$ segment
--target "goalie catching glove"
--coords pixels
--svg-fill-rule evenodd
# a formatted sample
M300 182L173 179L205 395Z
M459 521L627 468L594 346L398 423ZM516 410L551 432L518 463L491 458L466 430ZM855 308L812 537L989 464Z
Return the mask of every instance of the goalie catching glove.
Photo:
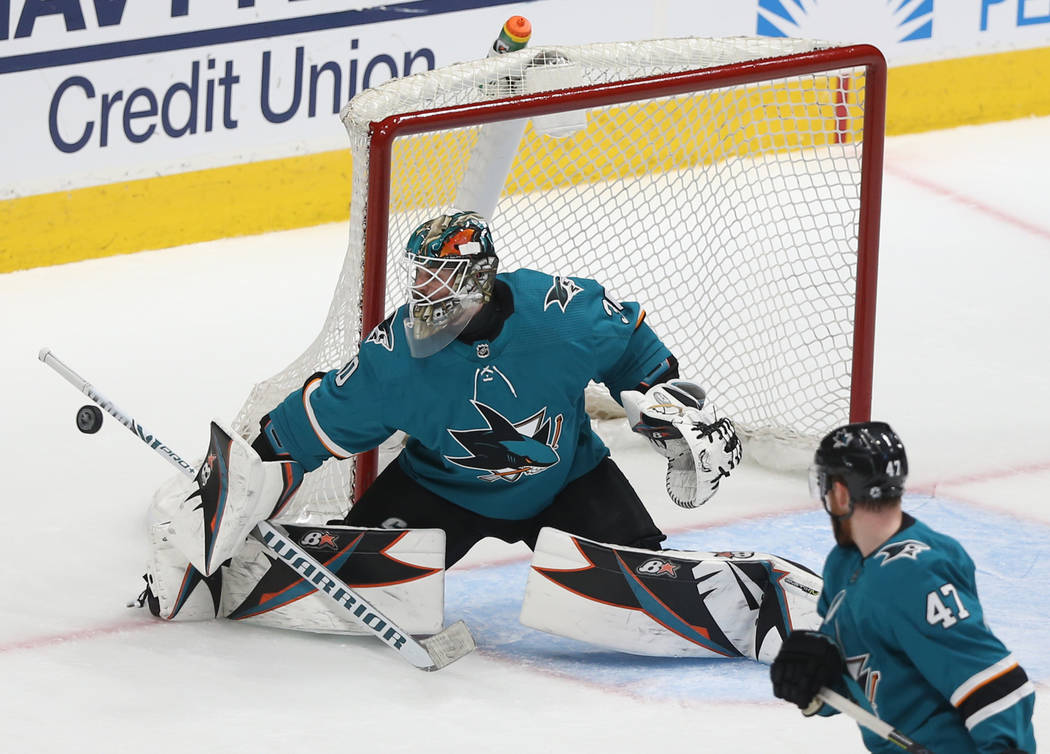
M668 459L666 489L673 502L682 507L693 508L703 504L716 492L722 477L728 477L741 460L742 446L731 421L726 418L719 419L702 388L688 381L676 380L657 384L643 394L637 391L623 391L620 396L632 430L647 437L655 449Z

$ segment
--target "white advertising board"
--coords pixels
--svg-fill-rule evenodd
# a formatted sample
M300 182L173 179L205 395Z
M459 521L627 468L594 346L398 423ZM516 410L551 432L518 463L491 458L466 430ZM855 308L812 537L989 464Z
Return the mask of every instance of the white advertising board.
M483 55L506 17L520 13L534 22L533 44L563 44L676 36L775 35L875 43L895 64L1050 44L1050 0L569 0L411 0L368 6L345 0L0 0L0 96L5 112L2 199L346 147L346 137L337 115L340 106L357 91L385 80Z

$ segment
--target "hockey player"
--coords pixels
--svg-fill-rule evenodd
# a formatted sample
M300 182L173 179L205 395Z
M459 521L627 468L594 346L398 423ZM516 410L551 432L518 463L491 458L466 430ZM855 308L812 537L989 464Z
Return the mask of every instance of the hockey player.
M915 742L937 752L997 754L1036 752L1033 728L1034 687L1017 661L986 625L977 595L974 563L956 540L933 530L900 509L908 465L903 443L887 423L869 422L842 426L824 437L815 454L810 484L831 518L836 545L826 559L819 611L824 621L819 629L791 632L770 668L775 695L798 705L806 715L836 713L814 697L825 686L847 694ZM871 752L898 752L898 747L863 728L863 740Z
M498 261L487 223L475 213L457 213L432 219L415 230L406 244L412 299L367 335L357 355L341 370L315 376L266 415L254 446L264 460L294 459L308 473L330 457L344 458L375 447L398 429L408 434L405 447L349 511L346 524L376 527L440 528L446 531L446 565L453 565L483 536L533 544L541 527L550 526L608 543L656 549L665 538L591 426L584 408L584 389L592 378L604 382L614 397L627 390L640 403L651 386L678 378L677 360L647 325L638 303L615 301L594 281L523 270L497 275ZM686 439L667 437L692 483L699 472L700 495L684 488L674 492L682 505L699 505L739 461L741 448L730 420L717 418L698 387L685 384L673 394L697 405L699 426L689 425L690 439L706 461L696 469Z
M315 375L266 415L251 448L229 435L208 454L223 461L228 446L244 454L246 472L225 474L222 511L248 510L231 534L198 534L200 513L181 505L161 538L174 543L202 574L213 575L240 545L248 525L275 514L302 477L325 462L374 448L398 429L408 435L403 449L338 523L348 527L406 531L444 530L444 567L452 566L482 537L525 543L533 550L545 530L544 567L591 548L599 560L610 546L623 548L610 560L637 563L631 577L599 568L587 585L554 584L561 575L557 568L545 568L548 588L529 589L527 614L548 612L548 603L565 613L615 604L626 614L641 609L653 589L666 591L658 608L678 611L627 631L628 621L613 621L625 635L589 631L588 640L638 653L761 657L768 662L788 629L812 615L820 580L804 572L794 580L802 606L785 596L781 576L798 569L770 556L705 558L701 554L675 553L654 561L664 536L594 430L585 411L584 389L593 378L622 398L633 428L645 435L668 460L666 488L677 504L692 508L706 502L741 459L741 445L730 420L718 417L699 386L678 379L677 360L646 323L638 303L615 301L596 281L528 270L497 274L498 260L487 223L474 212L459 212L426 221L409 236L406 253L411 299L365 337L356 355L341 369ZM287 588L275 583L260 591L249 584L236 590L240 601L246 593L273 595ZM220 610L224 615L251 612L243 601ZM537 619L537 628L565 633L560 623ZM174 585L161 603L182 604ZM569 595L585 605L565 606ZM639 579L657 583L642 590ZM235 483L257 477L257 485Z

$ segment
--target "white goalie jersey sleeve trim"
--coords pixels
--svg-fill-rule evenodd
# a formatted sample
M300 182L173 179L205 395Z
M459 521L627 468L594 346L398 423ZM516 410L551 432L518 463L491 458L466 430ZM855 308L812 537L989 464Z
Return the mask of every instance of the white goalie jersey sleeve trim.
M332 456L340 460L351 457L354 453L342 447L333 440L329 436L321 426L316 416L309 397L321 386L321 378L316 378L307 384L303 392L303 403L310 425L321 443Z

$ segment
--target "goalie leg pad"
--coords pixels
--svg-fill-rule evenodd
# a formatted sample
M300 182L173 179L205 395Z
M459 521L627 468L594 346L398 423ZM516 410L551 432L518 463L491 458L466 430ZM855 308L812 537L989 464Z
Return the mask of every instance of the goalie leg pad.
M150 555L145 575L146 587L143 597L147 607L153 615L166 620L192 621L214 619L219 611L222 586L222 571L207 577L203 576L168 540L171 529L169 522L161 522L150 525L149 532Z
M303 475L301 466L293 461L263 462L256 451L240 435L212 422L208 454L196 477L197 489L174 508L170 520L172 529L169 538L197 570L206 575L211 575L237 552L254 526L283 508L300 485Z
M443 626L445 534L440 529L395 530L340 526L305 526L285 525L289 538L408 633L434 634ZM232 560L225 572L222 612L227 618L265 626L322 633L361 634L374 633L352 621L320 589L338 598L327 579L303 577L251 538Z
M523 625L625 652L649 656L746 657L770 663L785 635L795 628L809 628L819 625L816 606L822 579L776 556L759 553L711 553L646 550L601 544L545 527L535 547L520 618Z

